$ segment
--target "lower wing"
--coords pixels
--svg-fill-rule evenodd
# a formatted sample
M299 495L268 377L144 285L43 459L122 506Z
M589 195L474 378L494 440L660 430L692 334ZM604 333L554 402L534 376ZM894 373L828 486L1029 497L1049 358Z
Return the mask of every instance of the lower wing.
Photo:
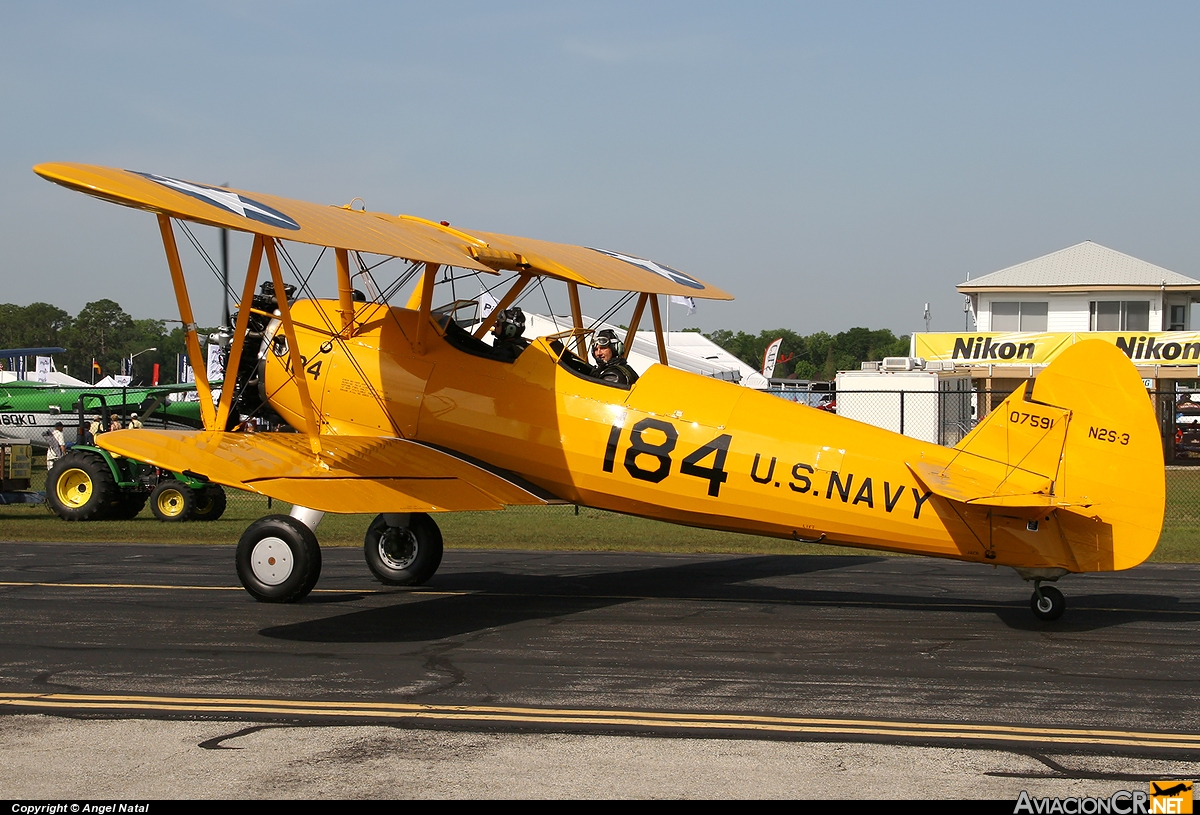
M317 510L342 513L427 512L500 509L510 505L540 505L552 502L507 478L445 452L402 439L369 437L321 436L321 453L314 456L307 435L286 433L234 433L139 430L126 430L103 434L97 441L106 450L138 461Z

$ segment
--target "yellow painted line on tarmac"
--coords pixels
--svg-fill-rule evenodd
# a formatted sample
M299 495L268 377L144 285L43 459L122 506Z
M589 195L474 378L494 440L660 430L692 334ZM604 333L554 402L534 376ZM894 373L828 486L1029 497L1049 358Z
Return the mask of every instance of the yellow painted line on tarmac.
M614 726L649 728L661 731L683 731L712 730L742 732L748 735L789 734L834 737L857 736L904 738L932 738L958 740L1199 750L1200 734L963 723L943 723L699 713L678 713L643 711L363 702L312 701L268 699L123 695L0 693L0 708L69 712L85 710L173 714L301 716L324 719L423 720L464 723L491 723Z

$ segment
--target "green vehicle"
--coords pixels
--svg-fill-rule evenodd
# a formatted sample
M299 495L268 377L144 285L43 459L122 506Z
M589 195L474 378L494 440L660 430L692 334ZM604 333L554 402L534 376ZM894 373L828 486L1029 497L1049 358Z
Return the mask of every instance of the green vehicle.
M105 393L81 393L76 404L79 415L78 436L86 442L71 445L67 453L54 463L46 477L46 503L56 515L68 521L127 520L136 517L149 502L153 514L161 521L217 520L227 508L224 489L190 473L174 473L130 459L114 455L90 443L88 414L96 416L104 427L109 425L111 416ZM158 406L157 401L143 414L150 418Z

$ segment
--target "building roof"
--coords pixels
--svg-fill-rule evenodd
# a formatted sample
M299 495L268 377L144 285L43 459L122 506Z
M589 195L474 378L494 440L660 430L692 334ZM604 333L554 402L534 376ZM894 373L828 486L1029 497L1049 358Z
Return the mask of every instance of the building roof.
M1200 286L1200 281L1089 241L1084 242L959 284L957 288L962 291L1002 288L1052 287L1095 287Z

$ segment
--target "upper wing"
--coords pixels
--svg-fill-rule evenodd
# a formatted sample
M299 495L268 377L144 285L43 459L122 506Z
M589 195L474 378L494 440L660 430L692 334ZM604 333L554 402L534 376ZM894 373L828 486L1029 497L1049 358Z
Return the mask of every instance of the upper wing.
M729 294L669 267L637 257L609 251L454 228L410 216L394 216L197 183L149 173L79 164L49 163L36 166L33 171L50 181L112 202L199 223L315 245L383 255L486 272L509 269L557 278L594 288L717 299L733 299Z
M470 231L471 235L485 241L491 249L518 254L525 260L528 268L534 272L596 288L725 300L734 299L729 294L675 269L643 258L607 250L483 232Z
M322 511L345 513L401 513L499 509L508 505L541 505L549 502L502 477L454 456L407 440L366 437L321 436L321 458L315 461L306 435L281 433L252 434L145 430L124 430L102 434L96 441L106 450L176 472L201 475L216 483L263 494L282 501Z
M153 174L88 165L55 163L38 165L33 170L47 180L112 202L201 223L298 242L397 257L488 272L494 270L472 259L460 240L422 221L399 222L390 216L185 181Z

